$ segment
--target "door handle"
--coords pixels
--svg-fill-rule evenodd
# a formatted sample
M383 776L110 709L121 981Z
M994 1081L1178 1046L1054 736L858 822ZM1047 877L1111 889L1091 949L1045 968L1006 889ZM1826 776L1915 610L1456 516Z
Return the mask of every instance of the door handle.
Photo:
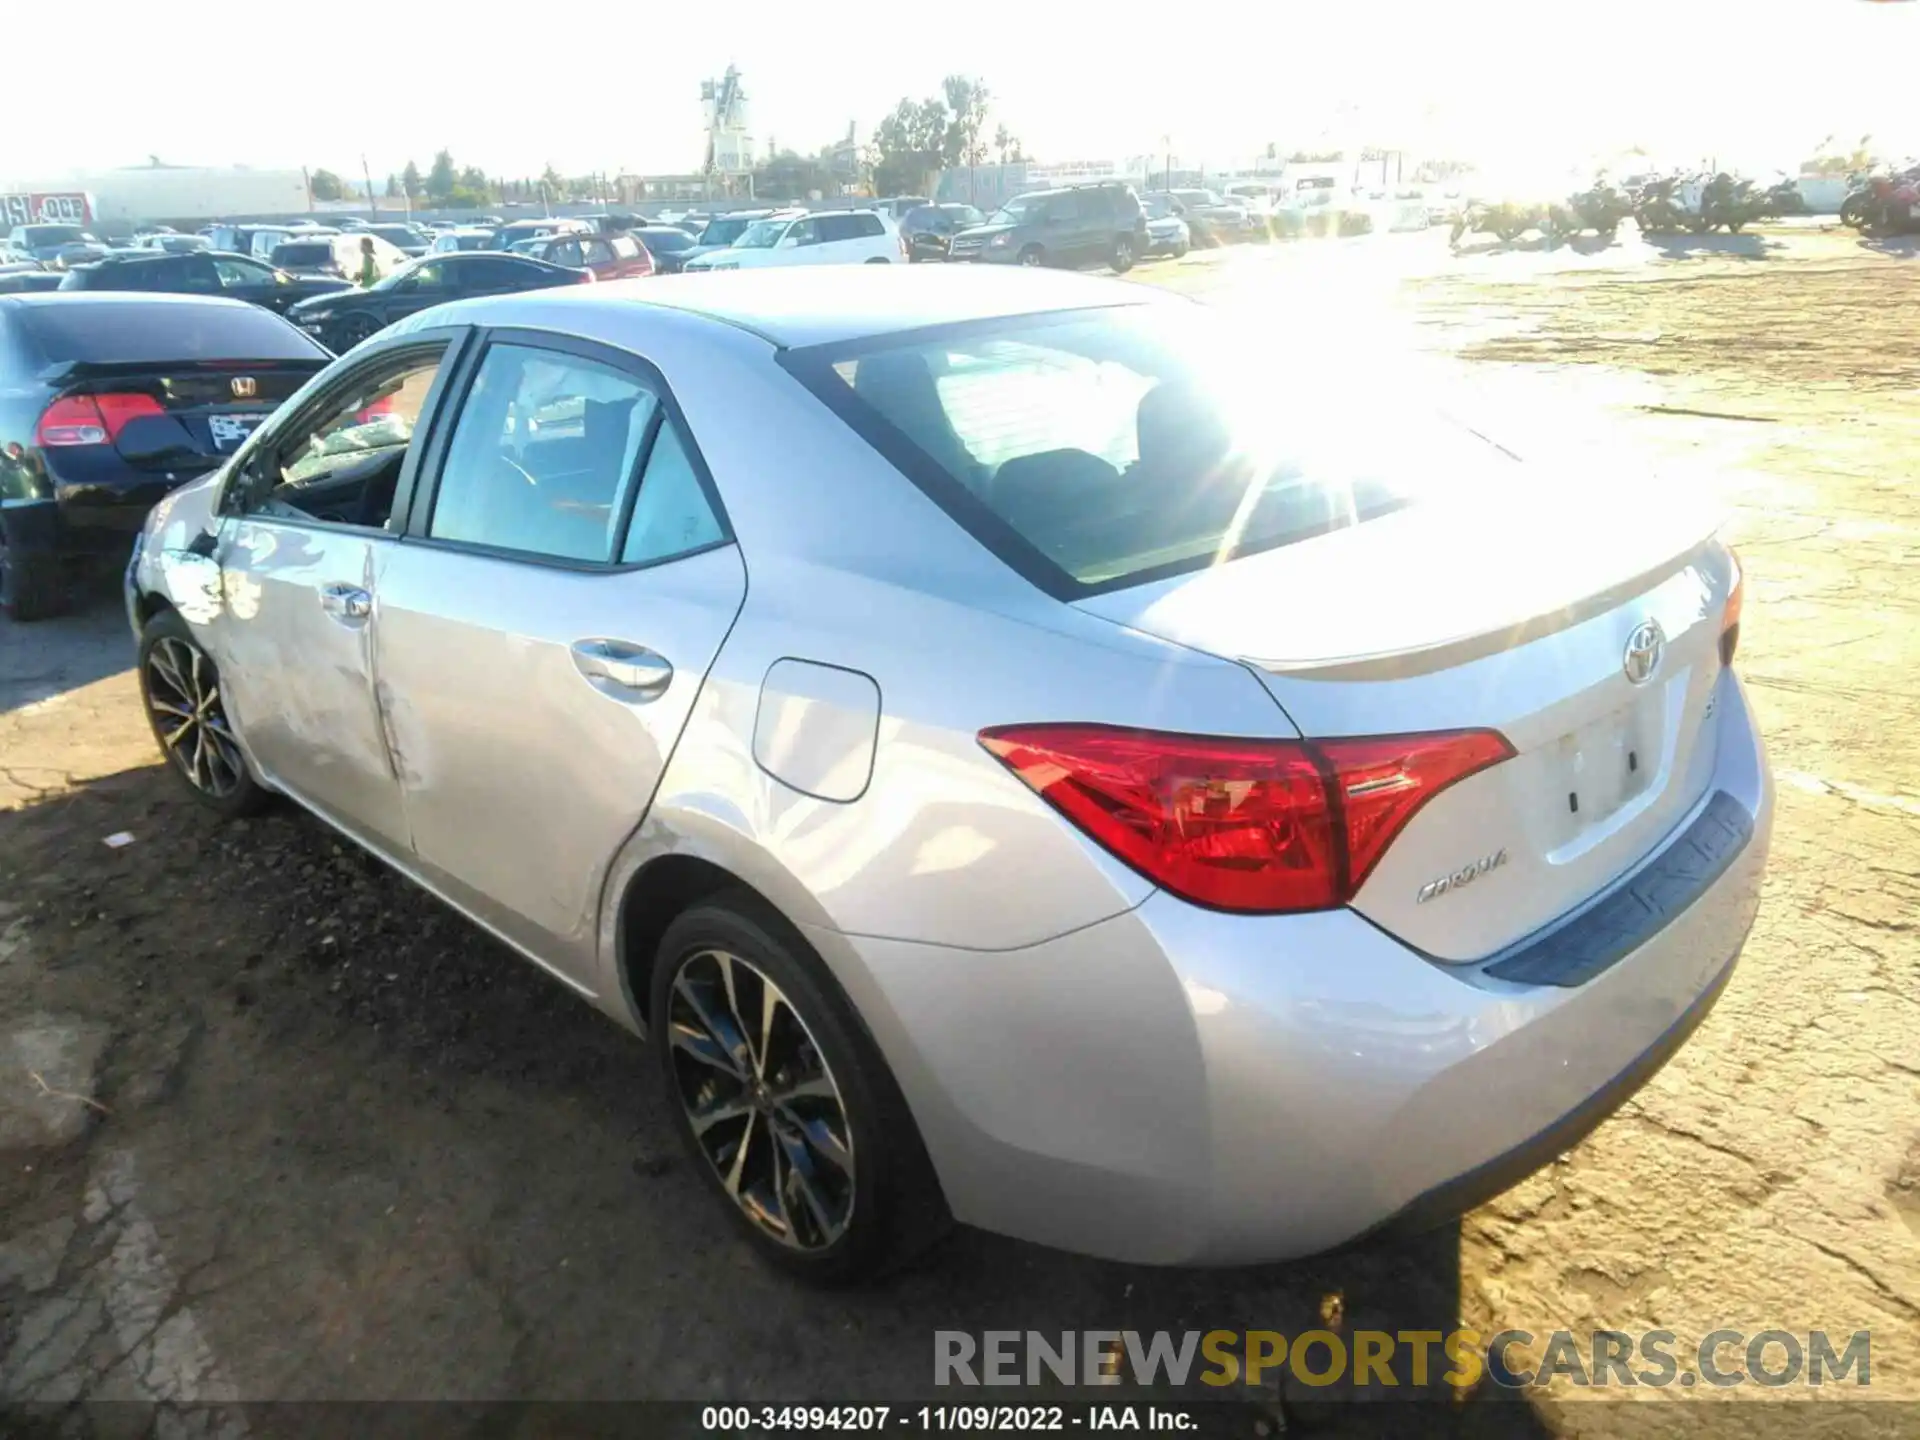
M665 658L644 647L609 639L587 639L575 643L570 649L576 669L597 689L613 698L630 701L654 699L665 692L673 676L673 667Z
M331 583L320 588L319 597L321 608L330 615L349 623L366 620L372 613L372 596L365 590L347 583Z

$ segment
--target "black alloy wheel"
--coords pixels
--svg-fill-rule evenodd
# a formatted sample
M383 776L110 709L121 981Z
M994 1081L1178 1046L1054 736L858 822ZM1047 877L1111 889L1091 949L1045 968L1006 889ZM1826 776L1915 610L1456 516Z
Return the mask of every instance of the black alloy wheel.
M164 756L198 801L223 814L237 817L259 808L268 795L253 777L226 713L218 671L178 612L166 609L149 621L143 633L139 659L139 681L148 720Z
M703 1176L750 1244L767 1260L810 1281L836 1284L900 1266L945 1233L952 1223L914 1120L878 1049L823 962L786 922L749 891L725 891L680 914L668 926L653 961L646 1012L676 1127Z
M743 957L718 949L705 949L683 958L673 981L668 1024L679 1097L695 1141L729 1197L753 1225L777 1243L802 1251L826 1249L844 1234L852 1220L856 1194L855 1149L844 1098L810 1031L779 984Z

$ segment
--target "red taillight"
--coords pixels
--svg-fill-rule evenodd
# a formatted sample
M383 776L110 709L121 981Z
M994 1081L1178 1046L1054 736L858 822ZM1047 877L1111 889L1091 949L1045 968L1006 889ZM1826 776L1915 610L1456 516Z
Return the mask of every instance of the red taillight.
M1744 571L1737 553L1730 548L1728 552L1732 575L1732 582L1722 619L1719 647L1723 665L1730 666L1737 650L1744 597Z
M36 430L36 443L43 447L91 445L113 443L128 423L136 418L160 416L165 413L158 401L145 394L108 394L65 396L55 400L42 414Z
M1164 734L1091 725L1054 724L994 728L980 733L981 744L1052 805L1108 850L1156 883L1190 901L1220 909L1268 913L1326 909L1348 902L1410 817L1440 790L1515 753L1502 735L1484 730L1321 741L1251 740Z

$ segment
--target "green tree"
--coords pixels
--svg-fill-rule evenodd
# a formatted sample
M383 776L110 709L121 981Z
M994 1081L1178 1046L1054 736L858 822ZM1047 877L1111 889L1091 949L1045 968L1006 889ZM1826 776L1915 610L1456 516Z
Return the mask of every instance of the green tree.
M478 167L465 167L460 173L458 184L461 189L491 198L493 187L485 173Z
M422 177L416 165L410 159L404 167L400 177L402 190L408 199L418 199L423 193Z
M451 196L456 182L456 172L450 152L444 148L436 154L426 180L426 193L430 198L443 202Z
M538 181L543 198L554 200L563 198L565 191L565 181L550 162L545 168Z
M340 176L334 172L323 168L312 171L310 178L310 190L313 198L317 201L338 201L345 198L346 188Z
M949 116L942 144L942 159L949 167L960 164L978 165L986 158L981 140L990 101L990 93L982 79L950 74L942 83L945 106Z
M905 97L875 129L872 142L873 186L881 194L911 193L923 189L931 171L941 166L949 129L950 116L943 98L933 98L917 103Z
M780 150L754 172L754 194L772 200L806 200L816 191L823 195L835 193L837 185L831 162L833 147L828 147L815 157L803 156L790 149Z
M386 198L393 199L400 198L401 194L400 184L396 176L390 173L386 178L384 194Z

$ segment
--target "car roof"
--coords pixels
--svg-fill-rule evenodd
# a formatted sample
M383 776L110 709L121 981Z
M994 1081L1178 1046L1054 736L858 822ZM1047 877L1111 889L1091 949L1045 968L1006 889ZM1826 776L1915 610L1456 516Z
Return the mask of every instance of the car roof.
M73 306L78 305L107 306L113 305L144 306L176 304L185 307L215 305L231 308L254 308L248 302L221 296L129 291L95 291L79 290L0 295L0 304L18 307L37 308L47 305Z
M1066 310L1160 303L1189 303L1144 287L1072 273L1025 267L924 267L851 265L810 268L802 285L790 270L774 268L663 276L460 302L461 319L472 324L549 323L557 308L579 313L577 334L625 345L642 338L625 331L642 309L664 309L712 320L757 335L781 349L835 343L949 324ZM515 316L526 308L544 311L544 318Z

